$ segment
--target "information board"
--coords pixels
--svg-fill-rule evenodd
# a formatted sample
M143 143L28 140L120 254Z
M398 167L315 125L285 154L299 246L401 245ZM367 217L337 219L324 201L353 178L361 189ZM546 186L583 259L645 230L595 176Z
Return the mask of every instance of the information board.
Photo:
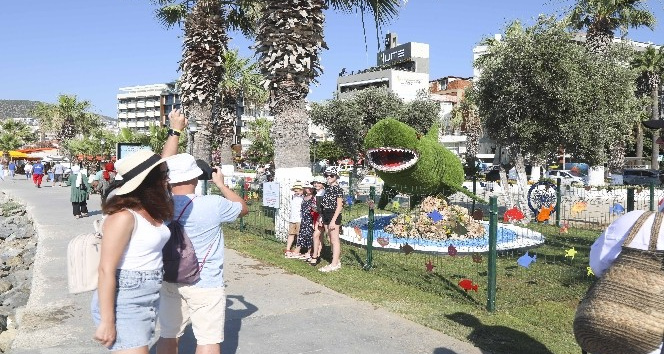
M278 208L279 206L279 182L263 182L263 206L267 207Z

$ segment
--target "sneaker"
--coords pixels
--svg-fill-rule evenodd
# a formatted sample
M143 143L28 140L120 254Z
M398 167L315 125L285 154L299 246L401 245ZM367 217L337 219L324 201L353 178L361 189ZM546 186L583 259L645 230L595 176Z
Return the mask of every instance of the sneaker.
M340 263L335 266L334 266L330 264L319 269L319 271L324 272L331 272L339 270L341 267L341 263Z
M290 254L285 256L286 258L293 259L301 259L302 255L298 253L292 252Z

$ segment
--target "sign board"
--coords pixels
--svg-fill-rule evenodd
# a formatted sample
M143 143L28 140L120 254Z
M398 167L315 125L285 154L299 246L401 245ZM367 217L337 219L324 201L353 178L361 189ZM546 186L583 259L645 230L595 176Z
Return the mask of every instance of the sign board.
M129 156L133 153L140 150L151 150L150 146L143 145L140 143L117 143L117 153L116 155L118 160Z
M404 61L404 60L411 59L411 43L406 43L384 51L379 52L377 55L377 66L389 65Z
M263 206L267 207L278 208L279 206L279 182L263 182Z

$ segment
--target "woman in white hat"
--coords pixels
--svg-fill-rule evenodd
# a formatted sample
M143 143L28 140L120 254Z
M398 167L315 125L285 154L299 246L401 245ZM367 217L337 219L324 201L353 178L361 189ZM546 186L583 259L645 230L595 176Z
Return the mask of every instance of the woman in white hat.
M164 222L173 218L173 205L169 190L167 166L165 162L168 158L163 158L149 150L139 150L123 160L123 164L116 168L123 178L114 191L115 196L106 200L101 210L107 216L103 223L98 288L93 295L91 307L93 319L97 326L94 337L99 343L113 351L122 350L127 353L148 353L148 346L154 334L159 296L163 273L162 249L171 234Z

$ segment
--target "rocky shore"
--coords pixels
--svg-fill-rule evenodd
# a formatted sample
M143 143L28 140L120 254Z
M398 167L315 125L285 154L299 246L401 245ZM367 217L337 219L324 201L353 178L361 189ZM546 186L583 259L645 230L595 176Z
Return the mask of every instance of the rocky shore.
M25 306L29 298L32 279L32 268L37 247L36 231L24 205L14 200L4 193L0 193L0 353L7 352L17 333L15 317L16 309Z

